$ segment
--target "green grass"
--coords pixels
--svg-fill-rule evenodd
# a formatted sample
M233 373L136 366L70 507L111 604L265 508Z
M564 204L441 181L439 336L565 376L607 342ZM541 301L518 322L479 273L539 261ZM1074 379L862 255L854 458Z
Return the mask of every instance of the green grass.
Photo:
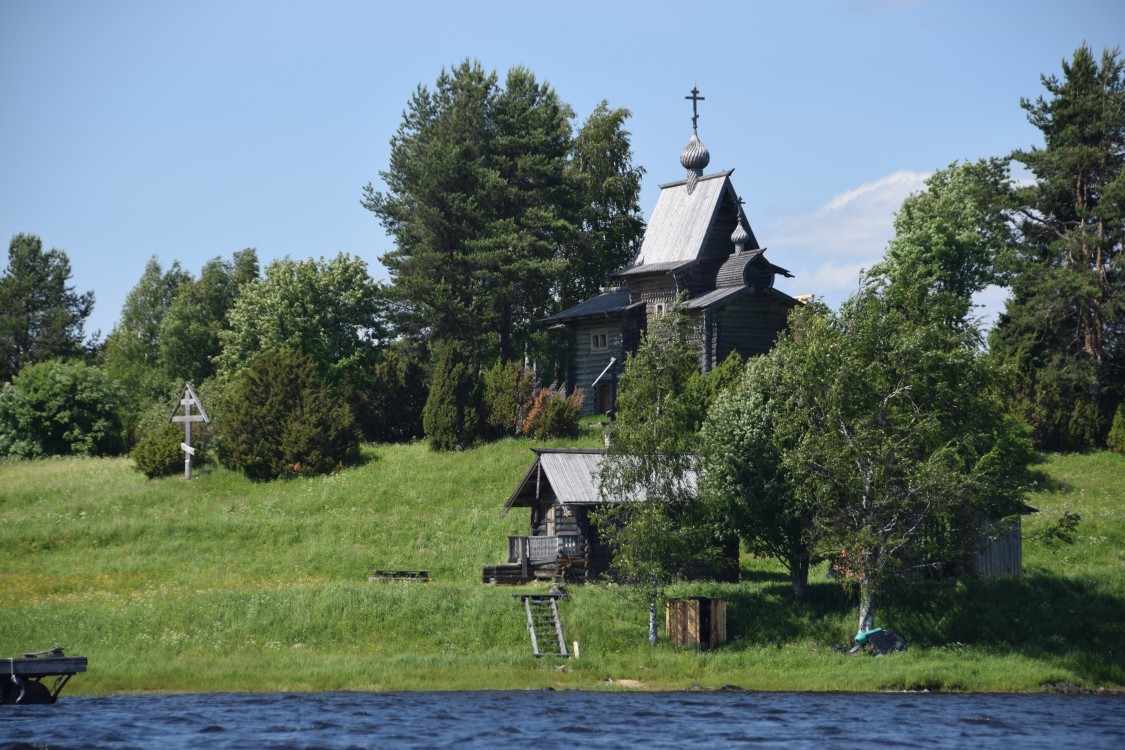
M855 602L819 570L814 572L807 603L795 605L782 569L770 561L745 559L741 584L685 584L672 594L721 596L728 600L730 644L710 653L645 642L646 616L610 585L571 587L571 600L560 605L569 641L580 641L581 660L531 659L522 611L507 588L480 584L480 566L502 562L508 534L527 533L526 509L501 517L502 506L531 463L533 441L512 439L458 454L433 454L422 445L368 447L364 465L325 477L256 484L217 466L204 467L190 483L178 478L148 481L125 459L72 459L0 463L0 657L59 645L90 658L90 671L70 681L67 693L242 690L255 691L564 688L615 689L633 679L649 690L736 685L767 690L897 690L1029 691L1058 681L1119 690L1125 683L1125 459L1109 453L1053 457L1043 466L1044 480L1029 502L1041 511L1025 520L1025 534L1034 537L1066 510L1082 514L1078 544L1055 551L1033 538L1025 542L1025 576L1018 579L968 579L902 583L876 613L878 622L901 631L910 641L909 651L882 658L847 657L834 650L854 633ZM373 568L431 569L433 583L366 581ZM598 444L594 436L561 445Z

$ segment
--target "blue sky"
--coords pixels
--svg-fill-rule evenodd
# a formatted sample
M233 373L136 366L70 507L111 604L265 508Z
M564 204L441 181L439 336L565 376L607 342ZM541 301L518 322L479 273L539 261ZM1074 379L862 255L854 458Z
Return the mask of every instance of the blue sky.
M1041 143L1018 102L1043 93L1039 74L1055 74L1084 40L1098 54L1125 38L1125 4L1114 0L1039 1L825 0L821 2L494 2L196 1L189 3L53 0L2 0L0 9L0 239L25 231L68 253L78 291L94 290L97 302L86 331L108 333L119 318L122 302L153 254L166 267L176 259L195 275L207 259L255 246L262 261L354 254L366 260L374 277L385 277L378 258L393 247L375 217L360 206L361 187L388 167L389 144L412 90L468 57L501 74L520 64L552 84L581 120L602 100L629 110L635 162L646 169L641 205L646 216L655 205L659 184L683 177L677 156L691 134L691 106L684 98L695 85L701 92L699 136L712 155L710 170L729 169L755 233L773 261L796 274L779 286L792 294L815 293L834 305L856 287L859 271L882 256L899 203L934 169ZM996 291L985 300L994 311L1003 293Z

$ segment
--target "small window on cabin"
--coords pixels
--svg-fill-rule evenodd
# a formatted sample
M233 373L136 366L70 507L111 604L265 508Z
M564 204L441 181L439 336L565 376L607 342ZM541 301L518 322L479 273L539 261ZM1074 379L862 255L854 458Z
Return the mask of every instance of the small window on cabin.
M591 351L607 350L608 346L608 330L591 331Z
M660 318L665 316L665 307L664 303L656 303L654 317Z

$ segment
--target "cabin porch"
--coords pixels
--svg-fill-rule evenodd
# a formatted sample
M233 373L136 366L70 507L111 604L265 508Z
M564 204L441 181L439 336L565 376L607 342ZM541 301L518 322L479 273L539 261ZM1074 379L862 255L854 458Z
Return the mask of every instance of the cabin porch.
M482 579L484 583L521 584L536 580L563 581L585 578L587 572L585 543L581 537L576 535L551 535L547 536L508 536L508 550L506 563L492 566L482 566Z

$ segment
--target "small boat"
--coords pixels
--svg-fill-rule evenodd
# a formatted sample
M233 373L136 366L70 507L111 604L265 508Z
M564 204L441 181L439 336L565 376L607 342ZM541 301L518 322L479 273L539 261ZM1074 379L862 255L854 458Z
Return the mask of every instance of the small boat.
M83 656L66 656L60 647L41 652L25 653L18 657L0 658L0 704L54 704L62 689L74 674L87 671L87 658ZM53 682L49 685L42 680L54 677Z

